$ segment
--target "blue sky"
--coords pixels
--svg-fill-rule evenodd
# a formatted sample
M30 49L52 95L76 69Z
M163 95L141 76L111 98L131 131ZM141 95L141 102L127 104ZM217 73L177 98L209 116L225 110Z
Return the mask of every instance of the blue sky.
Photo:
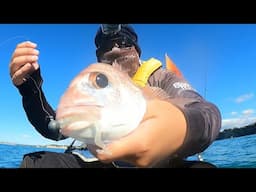
M256 59L256 24L134 24L133 26L139 37L139 41L142 51L141 59L144 60L154 57L160 60L164 63L164 56L166 52L180 69L186 78L196 90L210 101L217 105L221 111L223 128L239 127L256 121L256 100L255 96L256 88L254 67ZM47 139L40 135L32 126L27 119L21 103L21 97L16 89L12 84L9 74L9 63L12 53L15 48L17 43L27 40L37 43L40 52L39 61L42 75L44 80L43 89L49 102L55 109L61 96L70 82L74 77L80 71L88 65L96 61L95 53L94 36L100 24L0 24L0 50L1 66L0 75L1 79L0 84L0 114L1 118L0 135L0 141L28 144L66 144L70 143L70 139L58 142Z

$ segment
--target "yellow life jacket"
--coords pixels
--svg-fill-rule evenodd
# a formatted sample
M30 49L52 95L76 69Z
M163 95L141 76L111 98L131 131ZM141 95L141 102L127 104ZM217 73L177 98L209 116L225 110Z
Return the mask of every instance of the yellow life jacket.
M160 67L162 66L162 63L158 60L154 58L150 58L149 60L143 62L140 66L135 74L132 79L134 83L142 87L144 87L147 83L148 79L152 73ZM182 75L180 71L176 66L172 60L166 54L165 56L166 64L166 68L171 71L175 73L177 76L182 77Z
M157 69L162 66L162 63L158 60L154 58L152 58L148 60L143 62L138 69L132 79L134 83L142 87L144 87L146 84L150 75Z

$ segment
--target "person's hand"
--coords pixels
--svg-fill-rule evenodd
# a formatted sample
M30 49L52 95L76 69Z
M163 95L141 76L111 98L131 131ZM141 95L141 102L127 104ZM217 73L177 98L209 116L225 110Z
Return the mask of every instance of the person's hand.
M36 48L37 44L28 41L18 44L12 55L10 65L9 63L9 68L10 74L13 84L17 86L20 85L25 82L28 75L32 73L39 68L38 59L39 52Z
M129 135L118 140L114 141L106 146L105 150L109 151L111 153L105 153L98 149L94 146L88 144L88 149L101 161L107 163L118 160L119 161L124 161L132 164L138 167L150 167L152 166L161 160L173 154L182 144L185 137L186 131L186 121L184 116L182 112L176 107L170 103L165 101L155 99L148 102L147 110L142 121L138 127Z

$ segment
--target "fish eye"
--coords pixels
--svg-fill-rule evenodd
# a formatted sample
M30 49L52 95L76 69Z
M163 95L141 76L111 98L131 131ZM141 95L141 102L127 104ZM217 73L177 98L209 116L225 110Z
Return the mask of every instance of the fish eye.
M101 89L99 88L104 88L108 86L108 80L107 76L101 73L97 72L94 72L90 74L89 79L93 86L96 88Z

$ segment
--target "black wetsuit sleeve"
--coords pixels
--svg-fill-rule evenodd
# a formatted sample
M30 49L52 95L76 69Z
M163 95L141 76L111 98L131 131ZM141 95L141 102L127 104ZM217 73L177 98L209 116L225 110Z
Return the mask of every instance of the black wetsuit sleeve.
M58 129L50 129L49 130L48 125L51 119L55 119L55 112L52 108L48 103L42 90L42 85L43 81L40 72L40 68L37 70L32 74L30 76L27 80L27 81L17 87L19 91L22 96L22 101L23 107L26 113L28 120L41 135L49 139L56 140L61 140L67 138L65 137L59 133Z
M171 96L172 104L176 105L183 113L186 119L187 126L187 130L185 138L183 144L176 154L177 157L184 158L189 156L194 155L203 151L215 140L219 133L221 126L221 115L219 110L216 105L206 100L196 91L192 87L184 78L179 78L174 74L167 70L160 68L151 75L148 82L150 86L154 86L162 88L164 90Z

